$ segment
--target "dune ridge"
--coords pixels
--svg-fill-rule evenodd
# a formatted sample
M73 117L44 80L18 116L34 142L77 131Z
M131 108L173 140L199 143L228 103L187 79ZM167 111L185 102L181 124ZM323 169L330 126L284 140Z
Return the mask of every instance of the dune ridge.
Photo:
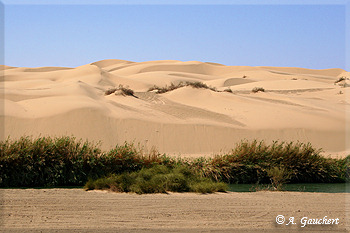
M182 62L173 60L136 62L114 59L108 59L73 68L59 67L40 67L34 68L1 66L2 74L0 89L4 110L1 114L0 119L4 122L2 140L8 137L17 138L24 135L41 136L49 135L54 136L71 135L81 138L101 142L104 149L108 149L125 141L133 141L142 145L148 150L155 145L161 152L177 155L211 155L228 151L241 139L275 140L311 142L315 147L323 148L327 154L344 155L350 152L350 145L346 143L346 138L349 134L349 104L349 86L350 73L341 69L314 70L301 68L275 67L227 66L215 63L192 61ZM155 85L161 87L182 82L202 82L218 90L199 89L188 86L161 94L147 91ZM133 96L126 96L111 94L106 96L105 91L122 85L135 91ZM253 87L261 87L266 91L253 93Z

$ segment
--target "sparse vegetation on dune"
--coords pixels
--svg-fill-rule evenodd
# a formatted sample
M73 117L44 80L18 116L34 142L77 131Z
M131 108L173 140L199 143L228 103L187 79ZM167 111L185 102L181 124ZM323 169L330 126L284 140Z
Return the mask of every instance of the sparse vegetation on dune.
M265 92L265 89L261 87L254 87L252 90L253 93L261 92Z
M334 159L321 157L321 150L316 150L309 144L298 143L275 142L270 145L256 141L251 142L243 141L234 148L230 153L209 158L185 159L170 157L153 150L146 154L140 149L131 144L126 143L106 152L100 151L98 144L94 144L71 137L61 137L57 138L43 137L34 139L29 137L23 137L17 140L6 140L0 142L0 187L35 187L58 186L81 186L86 184L88 188L105 188L123 191L123 187L131 182L125 190L138 193L151 192L142 188L141 182L145 182L151 186L156 181L161 185L150 189L159 192L174 191L173 184L167 183L171 177L179 177L188 173L187 188L181 190L188 190L198 192L209 192L223 186L217 186L208 181L231 183L254 183L267 184L272 183L276 189L280 189L281 185L286 182L298 183L309 182L344 182L349 179L349 157L342 159ZM131 177L139 179L141 183L127 180ZM152 174L149 178L145 179L145 174ZM119 179L124 182L115 184Z
M345 77L341 77L334 82L336 84L340 82L344 81L347 79Z
M151 91L155 91L160 94L168 92L185 86L184 83L181 82L176 85L173 83L172 83L168 86L163 87L159 87L155 85L147 90L150 92Z
M111 89L107 89L105 92L105 95L110 95L116 92L117 90L117 88L109 88Z
M344 88L349 87L350 85L348 82L349 78L344 77L340 77L339 79L334 82L334 85L338 84L340 86Z
M179 82L177 85L173 83L172 82L169 86L161 87L156 86L156 85L148 89L150 90L147 91L155 91L159 94L165 93L180 88L187 86L192 86L190 87L197 88L210 89L210 90L218 92L216 88L207 86L205 83L199 82Z
M202 82L180 82L177 84L171 83L168 87L168 85L161 87L154 85L155 86L149 88L147 92L155 92L158 94L160 94L172 91L177 89L180 88L188 86L199 89L201 88L204 89L208 89L215 92L224 92L222 91L217 90L217 88L209 86L206 84ZM134 96L134 91L131 89L120 84L118 88L114 87L106 90L104 94L106 95L110 95L114 93L116 95L130 96ZM223 91L233 93L231 89L227 88Z
M121 86L119 89L122 95L134 96L132 95L134 95L134 91L132 89Z
M112 88L105 91L105 95L110 95L114 93L115 93L115 95L132 96L134 96L134 91L131 89L127 87L122 86L124 85L119 85L119 87L117 88Z

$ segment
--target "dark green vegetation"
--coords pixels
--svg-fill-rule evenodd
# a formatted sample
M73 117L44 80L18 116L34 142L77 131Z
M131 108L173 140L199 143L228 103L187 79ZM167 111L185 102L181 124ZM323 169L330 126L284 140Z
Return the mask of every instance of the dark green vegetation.
M198 192L202 193L223 192L227 190L227 184L215 182L209 178L201 177L193 172L187 166L175 166L174 168L170 168L164 165L156 165L150 168L143 168L138 171L130 173L123 173L119 175L114 174L107 177L100 178L96 180L89 180L84 187L88 190L93 189L108 189L119 192L134 192L139 194L148 193L166 193L167 191L178 192Z
M146 154L140 149L131 144L126 143L106 152L101 151L97 145L70 137L51 138L45 137L33 139L29 137L23 137L18 140L8 140L0 142L0 187L33 187L76 186L91 185L101 177L107 185L110 180L114 181L130 177L138 177L141 183L125 182L125 190L137 192L144 189L140 185L144 181L152 183L156 179L162 180L160 188L153 187L162 191L173 191L169 177L186 177L187 186L184 190L207 192L211 190L223 190L216 187L207 188L212 185L209 180L228 183L246 183L271 184L277 189L284 183L329 183L346 182L349 178L349 157L342 159L332 159L321 156L321 150L314 149L310 144L277 142L268 145L263 142L241 142L228 154L216 156L212 158L178 159L160 154L156 151ZM148 181L144 175L150 173L155 174ZM124 190L123 186L114 185L117 190ZM164 172L158 175L157 170Z

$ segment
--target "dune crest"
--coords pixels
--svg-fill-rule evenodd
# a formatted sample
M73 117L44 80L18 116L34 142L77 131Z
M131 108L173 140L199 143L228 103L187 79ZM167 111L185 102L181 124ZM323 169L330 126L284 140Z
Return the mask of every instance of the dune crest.
M17 138L24 135L45 136L73 135L79 138L101 141L103 149L108 149L125 141L133 141L144 146L146 150L155 145L163 153L193 155L208 155L228 151L238 142L243 139L255 139L268 141L277 140L311 142L314 146L325 150L326 154L341 155L348 153L350 149L345 140L347 132L346 127L350 122L349 117L350 101L345 97L349 95L350 73L340 69L313 70L309 69L285 67L265 67L227 66L216 63L193 61L184 62L171 60L136 62L114 59L108 59L73 68L57 67L43 67L33 68L1 66L2 74L2 94L4 109L0 117L5 122L1 140L8 137ZM194 88L190 86L183 87L161 94L148 90L152 87L169 87L172 83L176 85L182 82L202 82L213 89ZM107 91L120 87L133 90L133 95L118 95ZM264 91L251 92L257 87Z

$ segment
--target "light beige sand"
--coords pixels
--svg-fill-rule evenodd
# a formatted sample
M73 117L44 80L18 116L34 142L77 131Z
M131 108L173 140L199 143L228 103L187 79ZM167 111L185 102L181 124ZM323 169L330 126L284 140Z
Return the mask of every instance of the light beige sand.
M40 232L68 232L141 232L207 232L211 231L218 232L292 232L296 231L319 232L345 232L350 229L349 213L350 203L350 194L339 193L335 194L316 193L279 192L235 193L221 193L206 195L190 193L182 193L139 195L135 194L115 193L104 191L91 191L87 192L80 189L0 189L0 195L2 199L0 215L2 230L6 232ZM309 225L305 228L301 228L300 220L304 217L313 218L339 218L339 225ZM276 215L284 215L287 220L291 217L295 218L295 225L276 225Z
M49 135L54 136L69 135L97 142L101 140L103 149L108 149L125 141L133 141L142 145L148 150L153 146L170 155L211 155L228 151L238 142L243 139L256 139L269 141L278 140L310 142L317 148L322 148L326 151L325 155L342 156L350 152L350 144L346 145L346 125L350 126L349 111L349 88L344 88L339 85L349 81L333 84L340 77L350 78L349 72L339 69L314 70L299 68L267 67L239 67L193 61L185 62L169 60L162 61L135 62L119 60L105 60L74 68L52 67L27 68L2 66L4 75L1 80L5 111L0 116L5 123L2 138L17 138L24 135L41 136ZM200 81L221 90L231 88L234 93L222 92L215 92L205 89L196 89L186 87L162 94L146 92L153 85L163 86L181 82ZM134 90L137 98L129 96L104 95L105 90L122 84ZM255 87L262 87L267 91L256 93L250 92Z

